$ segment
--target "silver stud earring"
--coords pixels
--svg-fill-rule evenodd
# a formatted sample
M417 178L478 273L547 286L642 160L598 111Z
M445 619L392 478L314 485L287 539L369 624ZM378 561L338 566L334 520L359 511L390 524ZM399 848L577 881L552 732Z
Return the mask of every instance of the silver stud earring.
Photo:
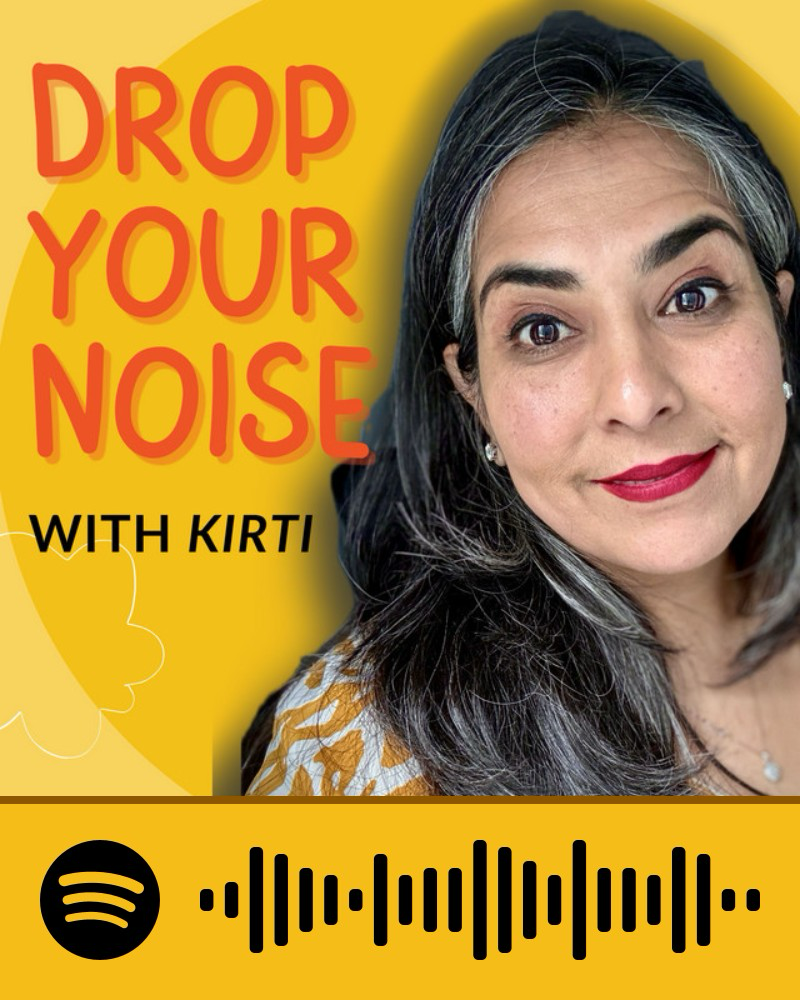
M485 456L488 462L493 463L496 459L498 452L498 448L496 444L490 441L485 444L484 450Z
M787 403L793 398L794 392L792 385L787 381L783 381L782 386L783 392Z

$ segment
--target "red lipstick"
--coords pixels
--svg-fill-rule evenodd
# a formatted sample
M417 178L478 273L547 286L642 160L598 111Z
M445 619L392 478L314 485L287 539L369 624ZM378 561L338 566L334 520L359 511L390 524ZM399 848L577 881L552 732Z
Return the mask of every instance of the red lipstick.
M623 499L635 502L649 502L661 499L687 490L703 476L710 466L716 453L717 445L705 452L695 454L674 456L656 465L639 465L609 477L593 481L611 493Z

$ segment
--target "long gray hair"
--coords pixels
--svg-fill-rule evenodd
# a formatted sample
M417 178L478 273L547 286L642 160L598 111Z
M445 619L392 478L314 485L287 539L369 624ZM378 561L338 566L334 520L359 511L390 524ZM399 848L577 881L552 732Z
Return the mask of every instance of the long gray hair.
M650 40L574 13L552 15L532 34L512 40L488 58L452 108L418 197L408 248L401 328L372 467L352 471L343 517L342 554L357 600L345 630L360 636L355 659L384 722L414 753L434 791L441 794L691 794L699 786L691 778L704 763L702 743L684 718L667 678L666 653L647 616L631 595L557 536L521 501L506 471L481 460L483 434L473 411L454 390L441 361L445 346L458 342L458 363L467 380L477 376L477 345L471 293L471 256L482 207L503 169L543 137L608 115L623 116L672 133L701 153L740 220L775 314L789 381L795 380L795 339L800 313L794 301L785 322L777 303L776 272L784 268L798 276L798 229L786 187L755 136L716 93L698 64L683 63ZM735 566L745 583L743 613L760 615L764 622L731 666L731 679L749 673L798 636L800 589L798 414L793 404L783 456L765 499L731 544Z

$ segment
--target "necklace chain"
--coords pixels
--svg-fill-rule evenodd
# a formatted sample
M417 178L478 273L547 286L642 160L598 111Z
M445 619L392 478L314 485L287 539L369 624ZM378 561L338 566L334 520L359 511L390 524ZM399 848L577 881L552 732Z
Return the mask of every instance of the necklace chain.
M699 719L716 732L718 736L726 738L746 750L757 755L762 763L762 773L767 780L773 783L779 782L783 774L783 769L779 762L773 757L769 750L765 748L759 749L750 745L741 739L735 736L728 730L719 726L704 716Z

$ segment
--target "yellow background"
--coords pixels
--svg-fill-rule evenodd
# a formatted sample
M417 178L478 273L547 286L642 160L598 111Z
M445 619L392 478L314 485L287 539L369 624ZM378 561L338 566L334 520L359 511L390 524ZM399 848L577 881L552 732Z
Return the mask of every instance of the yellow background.
M347 372L344 394L374 400L386 379L396 324L402 251L414 192L432 150L438 125L469 72L502 40L535 25L546 8L532 3L412 0L383 12L363 3L140 2L129 8L97 2L24 4L7 17L0 66L5 112L0 260L0 312L5 317L0 348L0 616L0 795L231 795L238 787L238 741L259 701L338 625L349 606L349 591L335 564L335 524L327 481L333 462L321 453L317 434L303 455L288 463L257 460L237 444L223 462L207 453L208 412L191 448L175 461L145 462L122 447L111 422L99 458L82 455L62 418L59 461L43 461L35 450L30 361L32 343L49 343L79 381L87 343L99 339L112 354L111 386L129 357L147 344L168 344L188 355L208 388L211 343L227 343L236 367L237 416L249 409L243 369L256 346L275 340L292 340L310 360L305 373L286 369L276 383L314 409L318 348L330 343L368 345L377 359L375 370ZM702 996L725 989L735 997L790 990L798 870L793 851L798 806L789 803L639 804L287 804L189 800L123 804L7 801L3 802L3 936L7 980L27 995L217 994L227 988L361 995L555 989L569 996ZM467 862L474 837L514 849L565 875L572 838L586 838L592 863L666 873L672 845L713 854L715 900L722 886L762 888L763 912L715 915L712 948L673 957L664 928L590 939L586 963L568 959L565 928L482 963L472 961L466 936L390 928L391 946L380 952L369 943L369 908L286 948L250 957L243 924L197 910L198 889L245 877L248 847L290 851L292 872L305 863L363 887L374 851L388 852L393 873ZM345 318L320 295L312 322L291 313L287 267L271 310L251 322L225 322L206 302L196 273L184 306L165 322L134 323L109 300L104 274L105 251L116 219L139 204L162 204L185 219L196 243L202 209L214 206L226 220L226 268L234 295L249 290L259 212L319 203L342 213L357 235L357 254L341 280L362 308L355 320ZM353 136L335 157L313 162L305 181L285 176L281 130L272 160L243 184L206 176L188 152L187 119L194 86L215 66L242 62L266 77L282 121L285 66L308 62L331 67L347 86L354 111ZM702 58L724 95L757 130L798 196L797 144L800 91L796 49L800 16L785 3L673 2L587 5L587 10L653 34L685 58ZM34 62L69 62L92 79L111 112L116 66L159 65L178 84L184 111L169 140L188 166L185 180L170 179L145 153L135 181L117 176L111 155L90 178L57 185L36 175L30 68ZM114 962L90 963L61 951L43 930L37 904L40 880L55 855L82 839L119 839L147 857L162 884L162 916L140 950ZM135 557L136 605L129 617L132 567L104 550L68 561L36 552L25 536L28 513L169 512L174 541L168 556L151 549ZM180 548L190 512L314 513L314 540L310 554L188 554ZM63 238L91 206L109 221L77 279L75 319L64 325L49 315L51 269L24 216L39 209ZM175 386L159 375L143 393L143 427L158 435L160 415L175 406ZM142 294L156 287L165 248L154 243L133 267ZM80 131L80 115L66 102L62 141ZM223 124L219 148L236 149ZM343 422L343 437L356 437L357 426Z
M375 400L387 378L396 327L403 246L415 190L432 150L439 124L469 72L500 40L534 26L545 7L526 3L405 4L387 20L359 4L334 5L315 0L299 10L284 4L141 5L125 19L92 2L65 11L56 4L33 4L6 40L5 91L13 96L2 168L7 174L1 295L8 295L0 351L0 426L4 427L0 482L4 522L0 524L1 658L7 664L0 699L0 794L232 794L238 790L238 742L259 702L338 626L349 608L350 591L336 564L336 527L327 480L334 463L319 447L318 358L324 345L361 345L376 357L373 369L345 368L340 395ZM225 283L234 297L248 293L255 273L261 211L275 209L283 231L275 287L267 308L243 320L225 319L209 303L194 265L185 296L166 315L142 322L125 314L109 295L104 264L112 232L123 214L141 205L163 206L180 217L190 234L195 264L202 213L213 207L224 221L222 258ZM685 22L647 3L619 3L592 8L613 20L654 33L686 58L700 57L743 117L752 121L795 187L798 84L792 77L792 53L777 47L791 33L774 3L771 18L712 4L701 11L708 38L693 28L700 13L675 3ZM269 83L276 110L271 156L243 179L216 179L196 162L188 141L189 109L200 81L217 66L237 63L254 68ZM113 394L124 366L137 350L165 344L187 356L201 382L201 410L188 443L169 459L144 460L122 443L114 423ZM94 83L112 117L97 169L57 184L36 176L30 72L34 61L74 64ZM59 402L57 453L45 460L36 451L30 348L39 341L51 347L83 395L87 346L102 342L110 357L100 450L83 454ZM356 253L338 277L360 307L348 318L318 289L309 318L293 314L286 232L291 209L313 205L335 209L355 232ZM179 114L164 136L186 168L173 178L144 149L130 178L116 172L113 71L130 65L160 65L180 94ZM350 96L352 129L334 156L314 158L301 178L285 173L285 67L316 62L338 74ZM79 551L67 560L39 552L30 535L29 513L47 523L51 514L141 513L152 530L161 512L170 515L170 551L162 554L152 540L141 554ZM235 434L239 419L252 409L271 439L287 433L286 417L252 397L245 381L246 363L261 345L278 340L296 344L306 359L305 368L280 367L271 382L301 403L310 416L313 431L302 450L283 459L265 460L249 453ZM267 553L186 551L192 514L313 514L311 552L276 552L277 524L267 528ZM37 208L63 244L89 208L100 211L104 224L76 273L70 319L55 320L50 311L53 266L24 217ZM234 371L231 447L221 459L210 454L211 347L226 344ZM178 378L171 371L156 371L142 384L136 420L144 436L158 439L170 430L179 406ZM163 232L149 231L131 250L129 285L142 298L163 288L172 250ZM214 126L214 145L223 156L235 156L248 140L253 111L251 95L236 87L222 99ZM57 105L62 156L81 148L85 128L83 110L68 88L60 88ZM309 106L314 130L326 122L326 102L317 90ZM358 421L343 418L341 437L358 437ZM133 530L122 528L122 543L133 549ZM149 110L153 94L145 88L139 108Z

